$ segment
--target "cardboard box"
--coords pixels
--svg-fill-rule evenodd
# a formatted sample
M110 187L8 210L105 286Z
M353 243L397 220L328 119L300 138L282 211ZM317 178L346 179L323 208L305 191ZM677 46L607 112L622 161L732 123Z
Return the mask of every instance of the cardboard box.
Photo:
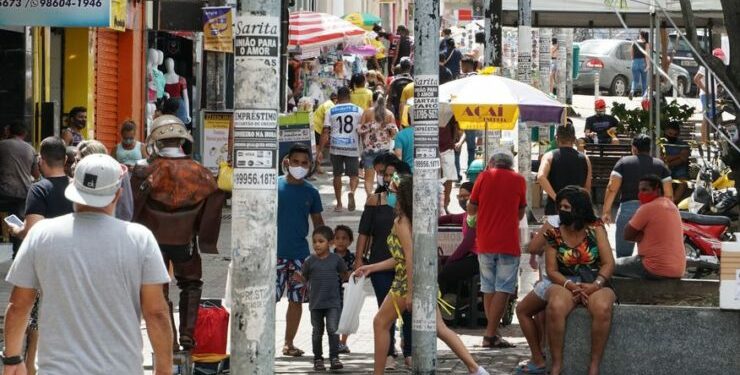
M722 254L720 264L720 309L740 310L740 242L722 242Z

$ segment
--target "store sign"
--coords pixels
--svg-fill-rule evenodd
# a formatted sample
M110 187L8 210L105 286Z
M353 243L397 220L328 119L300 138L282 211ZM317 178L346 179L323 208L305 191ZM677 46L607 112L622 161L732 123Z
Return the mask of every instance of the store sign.
M222 52L233 53L232 7L203 7L203 16L204 50L218 52Z
M111 20L110 27L115 30L120 31L126 31L128 11L127 13L128 4L128 0L111 0Z
M471 8L462 8L460 9L456 9L455 12L456 17L458 21L463 22L468 22L473 20L473 9Z
M218 173L220 162L228 160L229 155L229 139L233 116L232 112L205 111L203 121L203 166L210 170L215 175Z
M290 114L281 114L278 121L279 129L279 156L278 160L283 160L287 155L291 147L296 143L300 143L309 148L312 148L313 131L310 124L310 112L295 112Z
M111 0L0 0L0 26L45 26L68 27L110 27L112 18Z

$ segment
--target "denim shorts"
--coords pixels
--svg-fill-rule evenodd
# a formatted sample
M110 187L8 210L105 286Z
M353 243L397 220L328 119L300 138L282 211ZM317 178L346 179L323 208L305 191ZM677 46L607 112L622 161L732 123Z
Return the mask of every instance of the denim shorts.
M706 113L709 118L713 120L716 115L716 106L713 106L711 102L711 96L710 96L706 94L701 94L700 97L700 102L702 106L702 111Z
M544 277L534 285L533 291L535 295L543 301L547 301L547 292L553 284L547 277ZM565 277L573 282L580 282L580 277L575 276Z
M478 255L480 270L481 293L492 293L499 292L515 294L518 283L518 273L520 257L506 254L487 254L483 253Z
M387 150L364 150L361 157L362 159L361 167L364 169L373 169L374 165L373 164L376 157L388 152Z

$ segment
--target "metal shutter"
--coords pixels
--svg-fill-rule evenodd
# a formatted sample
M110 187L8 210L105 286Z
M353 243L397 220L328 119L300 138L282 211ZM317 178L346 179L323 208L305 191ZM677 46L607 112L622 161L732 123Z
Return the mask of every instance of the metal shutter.
M119 49L118 41L119 32L109 29L97 29L96 45L95 84L95 138L104 144L109 150L116 145L118 130L118 111L119 83L118 79Z

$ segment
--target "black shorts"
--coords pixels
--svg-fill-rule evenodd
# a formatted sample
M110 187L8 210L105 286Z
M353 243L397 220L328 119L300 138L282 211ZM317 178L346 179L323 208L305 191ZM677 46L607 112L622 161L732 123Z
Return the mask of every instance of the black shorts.
M330 157L333 169L333 173L335 177L340 177L343 175L350 177L359 177L359 156L351 156L335 155L331 154Z

